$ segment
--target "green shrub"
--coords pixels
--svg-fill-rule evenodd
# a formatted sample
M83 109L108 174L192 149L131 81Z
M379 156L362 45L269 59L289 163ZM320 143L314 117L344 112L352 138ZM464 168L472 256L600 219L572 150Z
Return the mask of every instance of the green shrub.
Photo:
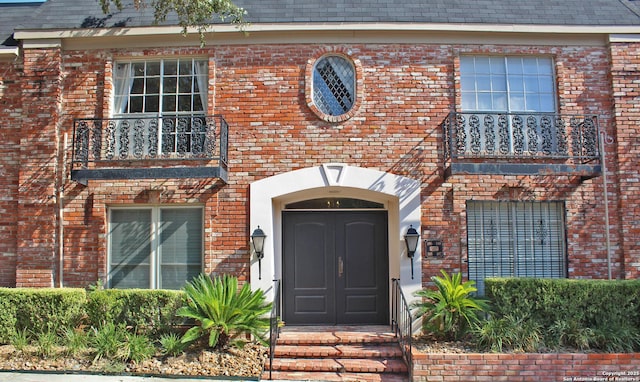
M71 288L53 289L5 288L0 288L0 343L9 343L12 337L19 331L27 329L36 335L69 327L74 327L80 324L85 315L86 294L84 290Z
M240 338L243 334L250 334L263 343L270 321L267 315L271 309L271 303L265 302L265 294L261 291L251 291L249 284L245 283L238 292L238 278L227 275L217 277L213 281L208 275L200 274L184 287L187 297L187 305L177 311L178 316L194 319L198 324L187 331L182 338L182 342L187 344L197 340L201 337L208 335L208 346L223 348L229 344L241 346L243 343Z
M23 352L30 343L30 338L27 329L21 329L23 330L15 331L10 341L10 342L18 352Z
M133 333L126 333L125 340L120 349L120 359L124 361L130 361L137 363L151 358L155 353L155 347L148 337L144 335Z
M172 327L182 322L176 315L177 309L185 303L184 292L171 290L107 289L88 292L87 311L88 321L91 326L98 327L107 322L116 322L121 323L141 334L155 336L167 331Z
M416 292L416 296L422 297L423 301L413 305L417 310L416 315L423 318L423 330L443 339L458 339L463 335L479 321L479 314L490 310L485 300L471 296L476 290L474 281L462 282L462 277L460 273L450 276L442 269L442 277L435 276L431 278L437 288L436 290L423 290Z
M88 344L89 339L87 334L84 330L75 328L66 328L63 333L63 343L66 348L66 353L71 356L75 357L83 352L86 348Z
M547 341L546 345L551 348L559 349L562 348L573 348L581 350L585 350L590 349L592 345L596 342L594 331L590 327L585 327L574 321L556 321L549 327Z
M516 317L512 315L508 315L501 318L492 318L481 323L476 326L473 333L479 347L483 349L488 349L494 352L513 351L532 352L537 351L542 341L540 327L533 321Z
M613 325L609 326L603 325L594 330L594 336L595 348L608 352L632 352L640 350L640 328L621 325Z
M181 336L175 333L165 333L160 337L159 342L161 349L163 355L176 356L180 355L184 351L185 345L181 340Z
M36 354L42 358L51 358L55 353L55 347L58 342L58 338L56 333L51 330L47 330L49 331L38 333L36 336Z
M110 359L116 359L120 357L122 347L127 337L127 332L123 324L116 325L112 322L107 322L100 326L92 328L93 332L90 342L95 352L94 362L103 358Z
M583 350L591 349L609 351L613 349L623 349L631 351L640 349L639 335L640 331L640 280L608 281L604 280L540 279L518 278L507 279L486 279L485 290L494 307L493 318L499 319L509 315L516 317L527 317L527 321L539 326L543 335L542 343L546 346L552 348L570 347Z

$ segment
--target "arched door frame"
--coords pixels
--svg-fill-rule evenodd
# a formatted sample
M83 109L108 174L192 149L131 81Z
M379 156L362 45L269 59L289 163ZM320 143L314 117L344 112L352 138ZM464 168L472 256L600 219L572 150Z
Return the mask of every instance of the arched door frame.
M370 169L351 166L339 163L331 163L315 167L306 168L273 176L252 183L250 189L250 219L249 234L259 226L267 235L264 248L264 256L259 271L258 261L253 251L251 256L250 279L252 288L267 291L268 298L272 298L273 280L282 278L282 211L288 203L324 197L341 197L362 199L382 203L388 212L389 278L398 278L405 294L409 299L421 286L421 245L413 258L415 270L413 278L411 276L411 262L407 255L403 237L410 225L420 231L421 212L420 207L420 182L414 179Z

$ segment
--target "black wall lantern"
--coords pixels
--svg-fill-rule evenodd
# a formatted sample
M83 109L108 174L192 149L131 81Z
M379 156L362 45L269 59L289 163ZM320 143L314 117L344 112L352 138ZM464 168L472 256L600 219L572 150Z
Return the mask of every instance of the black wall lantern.
M266 235L262 229L258 226L251 235L251 238L256 256L259 262L259 279L261 279L261 261L264 256L264 244Z
M408 256L411 260L411 272L412 280L414 277L413 258L415 254L419 240L420 234L413 228L411 224L404 236Z

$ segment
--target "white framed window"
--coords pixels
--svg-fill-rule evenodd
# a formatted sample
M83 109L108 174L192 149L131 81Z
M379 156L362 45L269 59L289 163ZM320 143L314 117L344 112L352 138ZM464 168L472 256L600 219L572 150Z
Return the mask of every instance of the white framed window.
M467 201L467 226L469 279L475 281L480 294L484 294L484 279L490 277L518 277L563 278L567 275L564 202L501 201Z
M206 110L208 81L207 61L190 58L180 58L176 59L165 59L150 61L116 61L114 76L115 89L114 110L115 116L130 114L136 114L169 115L202 113Z
M199 207L115 207L109 209L108 240L109 256L108 287L115 288L180 289L184 284L202 271L203 225L203 209Z
M205 117L208 103L208 61L203 59L185 58L172 59L116 61L114 72L114 95L113 114L116 119L108 128L106 150L121 159L133 158L138 159L176 154L193 153L199 154L204 151L207 121Z
M346 114L354 107L356 99L356 73L354 64L350 60L343 56L329 54L318 59L313 68L312 81L313 90L312 93L312 100L315 106L323 113L329 116L340 116Z
M543 56L488 56L464 55L460 58L461 111L526 112L547 112L551 113L556 111L556 96L554 67L552 58Z

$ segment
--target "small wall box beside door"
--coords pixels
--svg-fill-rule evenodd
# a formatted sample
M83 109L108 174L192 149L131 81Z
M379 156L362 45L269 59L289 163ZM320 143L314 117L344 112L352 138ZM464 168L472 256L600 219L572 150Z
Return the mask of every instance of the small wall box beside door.
M443 247L443 243L441 239L426 239L423 241L424 249L424 253L429 257L444 257Z

